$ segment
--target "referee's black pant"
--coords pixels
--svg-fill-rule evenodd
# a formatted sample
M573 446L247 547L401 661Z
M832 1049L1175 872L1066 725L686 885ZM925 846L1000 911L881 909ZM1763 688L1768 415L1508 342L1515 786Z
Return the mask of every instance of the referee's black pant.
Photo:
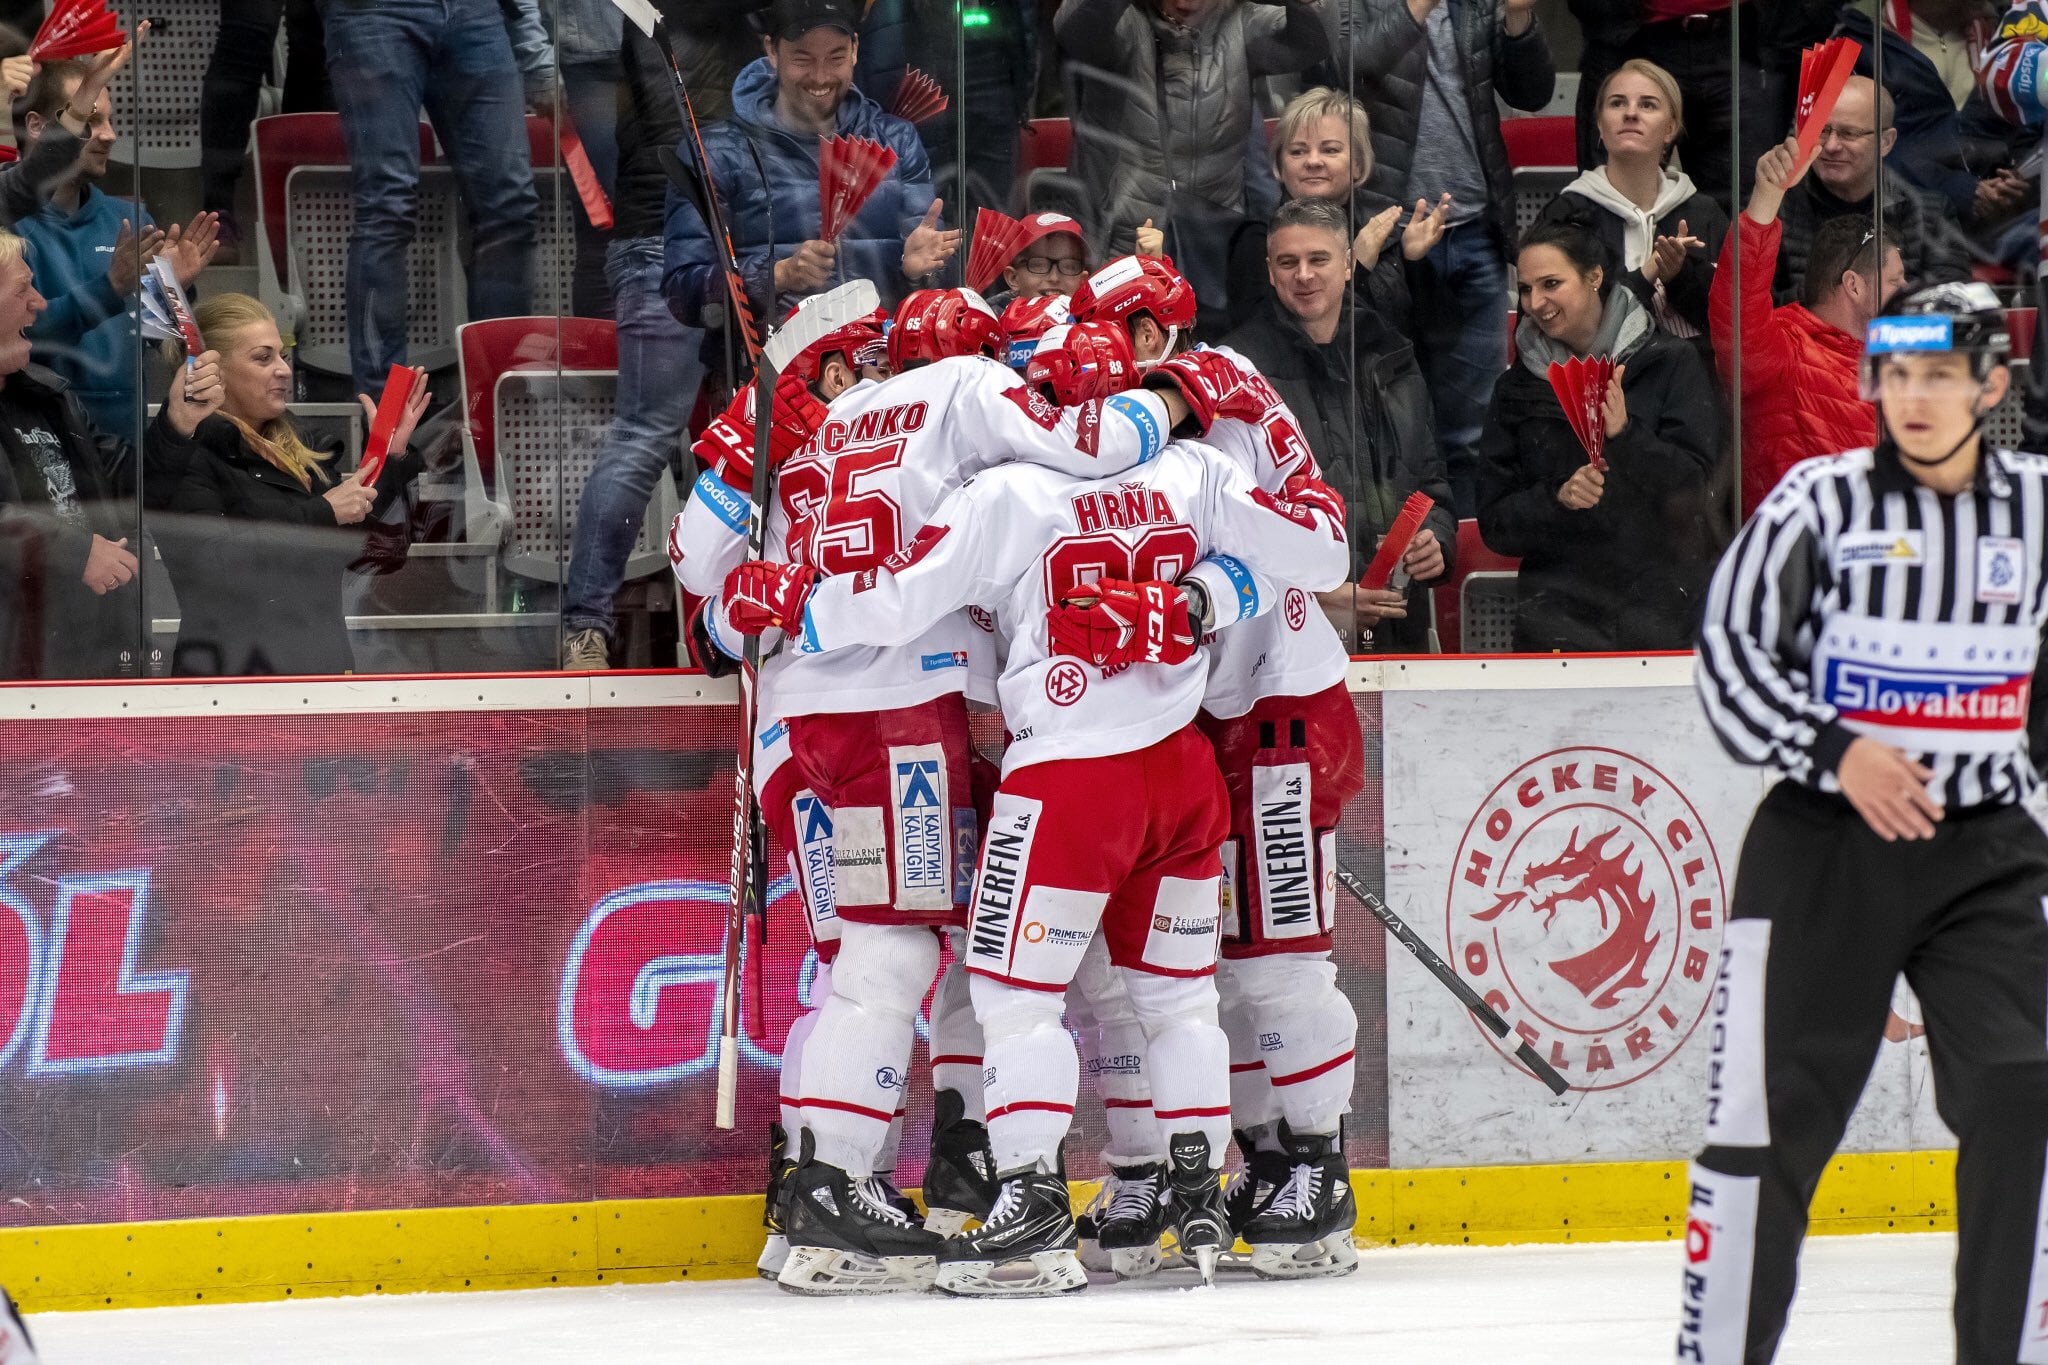
M1785 1324L1812 1197L1874 1065L1896 976L1903 970L1923 1008L1940 1115L1959 1138L1956 1189L1960 1238L1954 1310L1958 1365L2048 1365L2048 1189L2044 1191L2044 1146L2048 1146L2048 836L2018 807L1950 812L1932 841L1885 843L1845 802L1786 780L1766 794L1745 839L1711 1012L1707 1144L1692 1167L1678 1359L1717 1365L1771 1362Z

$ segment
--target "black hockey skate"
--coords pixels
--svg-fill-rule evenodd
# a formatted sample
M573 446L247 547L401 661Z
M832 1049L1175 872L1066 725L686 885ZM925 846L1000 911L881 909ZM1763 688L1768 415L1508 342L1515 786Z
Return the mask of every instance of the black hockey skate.
M1243 1238L1253 1246L1252 1269L1263 1278L1286 1279L1339 1276L1357 1269L1358 1259L1352 1236L1357 1211L1341 1135L1297 1135L1282 1121L1279 1134L1291 1169L1283 1186L1262 1211L1241 1229Z
M929 1287L941 1239L926 1231L891 1203L883 1186L874 1178L855 1179L845 1171L816 1160L812 1138L807 1132L802 1138L802 1155L785 1183L783 1226L790 1253L776 1281L786 1290L805 1295L838 1295L921 1291Z
M1161 1239L1170 1222L1172 1197L1164 1163L1154 1162L1112 1167L1099 1192L1076 1226L1082 1242L1080 1258L1089 1269L1112 1271L1119 1279L1132 1279L1155 1273L1163 1263Z
M985 1124L964 1118L965 1103L959 1093L948 1088L935 1091L933 1128L922 1194L926 1208L925 1228L949 1237L962 1232L968 1222L986 1220L996 1198L998 1185Z
M1193 1259L1204 1284L1213 1283L1218 1262L1233 1242L1218 1171L1211 1165L1208 1139L1199 1132L1173 1134L1168 1140L1168 1164L1173 1202L1172 1215L1180 1254Z
M1225 1181L1225 1204L1234 1238L1241 1239L1245 1227L1268 1206L1289 1178L1291 1167L1285 1153L1258 1148L1258 1132L1237 1129L1233 1135L1242 1157L1242 1168Z
M786 1133L779 1123L770 1122L769 1177L765 1194L763 1220L766 1236L763 1248L757 1260L757 1274L770 1281L777 1279L788 1257L788 1243L782 1227L782 1205L787 1178L796 1165L789 1152Z
M946 1294L967 1297L1044 1297L1086 1289L1088 1278L1076 1254L1077 1235L1064 1174L1022 1170L1003 1174L996 1202L977 1231L946 1240L939 1251L935 1287Z

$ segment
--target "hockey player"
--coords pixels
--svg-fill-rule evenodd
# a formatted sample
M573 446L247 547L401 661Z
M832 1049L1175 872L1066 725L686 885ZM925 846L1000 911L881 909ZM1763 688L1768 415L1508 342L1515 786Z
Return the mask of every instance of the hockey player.
M826 660L786 650L763 669L791 723L792 752L806 781L834 811L835 887L842 940L831 992L804 1052L802 1117L808 1154L790 1180L788 1236L796 1249L780 1278L785 1287L820 1292L916 1289L929 1277L928 1241L901 1233L873 1203L848 1194L869 1174L910 1055L916 1012L939 965L935 929L962 924L975 845L965 701L974 661L991 650L989 635L961 612L895 648L857 650ZM894 379L843 394L811 443L782 469L769 545L829 574L873 576L884 563L916 556L927 517L947 492L999 459L1029 459L1086 471L1122 469L1151 459L1185 409L1177 395L1132 395L1063 413L992 356L1002 341L991 309L969 290L916 293L901 306L887 342ZM925 1194L933 1215L979 1216L993 1197L993 1182L970 1169L981 1140L980 1045L962 976L949 972L933 1002L935 1110L940 1117ZM722 631L726 604L712 604L706 614Z
M1958 1365L2048 1361L2048 919L2048 841L2022 804L2039 786L2035 748L2048 733L2038 651L2048 615L2048 457L1992 448L1982 426L2010 386L2005 312L1987 285L1951 284L1920 290L1870 325L1863 374L1883 420L1879 445L1795 465L1734 540L1713 577L1699 647L1697 683L1709 722L1737 761L1779 769L1746 834L1718 970L1705 1146L1692 1167L1677 1359L1717 1365L1770 1362L1787 1318L1810 1201L1872 1068L1900 971L1921 1001L1940 1114L1957 1135L1955 1325Z
M1014 370L1023 371L1045 334L1054 327L1069 321L1067 296L1063 294L1034 294L1015 298L1004 308L1000 316L1000 324L1005 340L1004 361Z
M1011 643L999 690L1012 737L984 846L967 957L976 1014L985 1032L990 1134L1003 1183L1001 1197L980 1230L941 1248L938 1286L963 1294L1064 1292L1085 1286L1059 1150L1073 1112L1078 1066L1072 1042L1060 1025L1061 998L1100 925L1147 1036L1156 1119L1166 1128L1177 1238L1209 1275L1229 1236L1217 1177L1228 1132L1228 1044L1216 1019L1214 976L1219 847L1227 827L1225 796L1209 748L1192 726L1207 676L1197 633L1213 624L1211 602L1233 619L1258 610L1255 574L1325 586L1346 573L1342 504L1324 485L1302 478L1280 499L1261 492L1235 463L1197 444L1180 443L1121 478L1079 482L1045 467L1010 464L982 475L947 499L914 549L873 572L820 579L810 566L742 565L726 583L737 626L792 629L810 657L908 639L974 603L988 605ZM1064 641L1065 652L1092 658L1133 638L1149 641L1148 668L1105 668L1054 652L1048 609L1077 593L1117 608L1085 619L1097 639ZM1130 815L1107 831L1097 813L1104 793L1119 792Z
M1233 1121L1247 1165L1230 1190L1234 1229L1253 1249L1253 1270L1276 1279L1346 1273L1358 1264L1350 1236L1357 1215L1340 1131L1355 1079L1356 1017L1331 960L1335 907L1335 831L1344 806L1364 786L1364 745L1345 679L1347 650L1303 584L1289 584L1282 608L1220 635L1214 643L1202 719L1230 793L1232 834L1224 849L1224 926L1218 986L1231 1047ZM1175 386L1190 406L1190 421L1207 443L1231 455L1264 491L1276 494L1293 476L1320 474L1295 417L1247 358L1227 349L1182 345L1195 314L1192 294L1166 261L1129 257L1109 263L1078 289L1071 308L1077 318L1111 320L1129 328L1147 386ZM1118 1181L1145 1177L1140 1170L1115 1170Z
M668 545L672 568L687 592L702 599L716 593L725 573L744 558L755 447L754 389L749 386L705 430L692 449L704 465L688 503L672 524ZM764 822L788 856L818 964L811 995L820 1002L830 994L830 968L840 937L833 902L830 811L789 763L788 728L777 707L771 686L760 690L754 777ZM780 379L772 403L771 456L779 465L806 442L824 417L828 403L861 382L881 375L884 314L877 314L830 333L798 355ZM802 1049L819 1016L815 1006L794 1020L785 1038L780 1076L781 1122L770 1126L770 1177L763 1210L767 1237L756 1267L765 1278L777 1278L788 1256L780 1221L781 1188L794 1163L787 1135L798 1131ZM732 671L739 650L713 642L711 623L699 609L685 631L693 661L714 677Z

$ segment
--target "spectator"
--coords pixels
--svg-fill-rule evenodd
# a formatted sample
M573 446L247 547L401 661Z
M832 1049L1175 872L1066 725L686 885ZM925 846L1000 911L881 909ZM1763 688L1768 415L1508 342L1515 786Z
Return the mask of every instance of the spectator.
M524 117L526 98L544 107L555 98L528 26L521 43L529 83L525 90L505 18L493 0L326 0L324 14L330 73L351 160L354 220L346 270L350 367L357 390L379 395L390 366L407 358L408 250L414 236L420 166L417 119L423 105L454 173L471 230L467 313L474 319L524 315L531 311L539 208Z
M1111 256L1134 250L1137 227L1150 218L1167 231L1166 248L1210 307L1227 307L1225 265L1228 236L1245 214L1246 159L1255 109L1252 82L1259 77L1304 71L1328 58L1329 36L1313 0L1247 3L1242 0L1061 0L1054 27L1070 76L1073 143L1069 173L1090 193L1096 255Z
M619 367L617 412L580 496L563 604L564 668L580 671L607 669L615 630L614 601L652 493L679 448L705 372L702 331L678 323L662 299L663 238L668 181L660 157L683 136L669 72L660 51L636 26L626 25L622 37L617 119L619 160L614 229L606 264L617 324ZM666 22L680 21L688 0L660 0Z
M913 125L886 113L853 85L861 7L857 0L774 0L767 13L766 55L744 68L733 87L733 119L705 132L705 147L756 318L780 317L794 301L849 278L870 278L890 307L956 253L961 233L938 227L942 204L932 194L928 162ZM696 203L671 191L667 200L664 292L673 313L688 326L710 325L706 309L724 310L723 244L715 244ZM897 152L896 166L835 244L819 239L819 141L837 134L878 140Z
M168 503L175 516L154 526L179 602L181 619L172 672L196 676L341 674L355 669L341 596L347 567L364 551L364 523L382 503L398 498L421 467L406 445L430 395L421 384L393 436L392 457L374 486L364 483L361 470L339 479L324 467L330 456L307 447L288 416L293 375L275 321L261 303L245 294L214 294L197 305L197 320L221 379L210 398L173 417L174 426L197 446ZM366 417L376 406L363 394Z
M0 23L0 89L10 107L25 94L38 64L27 55L30 40L18 30ZM18 149L10 118L0 132L0 164L18 159Z
M317 0L221 0L217 40L202 80L200 96L201 207L220 216L223 248L238 260L242 234L236 211L236 195L264 80L270 73L280 21L285 25L288 58L284 76L283 111L289 113L331 110L334 106L327 73L325 46Z
M1352 229L1352 257L1365 306L1398 335L1416 335L1415 292L1425 289L1432 274L1421 264L1446 230L1450 206L1446 197L1432 207L1417 200L1414 212L1366 187L1373 167L1370 126L1363 106L1341 91L1318 86L1290 100L1278 120L1272 154L1274 173L1288 199L1315 199L1343 206ZM1270 294L1266 224L1253 222L1236 235L1231 248L1231 322L1233 329L1261 311ZM1398 234L1399 250L1387 249Z
M19 144L19 113L11 121L23 159L0 167L0 228L8 228L34 212L48 197L57 181L74 174L102 94L133 53L133 44L124 44L121 48L80 61L85 75L72 97L78 108L87 111L80 116L67 104L45 123L42 137L32 148ZM10 108L18 108L39 68L35 62L18 57L0 64L0 80L10 89ZM147 20L137 26L138 35L147 33ZM21 94L13 95L18 82Z
M33 364L25 332L45 304L34 286L22 238L0 232L0 478L0 675L10 679L108 677L135 673L141 645L139 589L132 586L140 565L129 541L136 518L137 482L129 444L98 429L63 377ZM147 488L154 506L171 490L192 451L186 436L194 406L219 393L221 375L211 356L174 374L162 419L152 425L144 446L151 464Z
M1631 651L1690 648L1715 552L1708 491L1720 445L1718 411L1712 380L1693 347L1660 333L1631 291L1616 288L1617 266L1598 237L1575 222L1538 223L1526 236L1517 260L1522 318L1516 333L1518 360L1495 391L1485 435L1479 528L1489 548L1521 558L1514 648L1530 652ZM1548 366L1575 357L1609 356L1616 364L1603 409L1606 473L1591 463L1547 379Z
M134 441L142 416L137 394L139 343L136 316L127 311L145 265L161 248L181 286L189 287L217 250L217 219L202 211L186 229L158 233L145 207L104 194L97 186L107 173L116 136L110 96L102 89L94 100L88 138L68 173L46 187L48 200L16 225L29 245L38 290L50 303L31 331L38 361L65 377L100 429ZM24 146L35 147L80 100L89 69L81 62L57 62L41 66L14 112L17 135Z
M1353 232L1345 209L1326 199L1296 199L1280 206L1266 235L1271 286L1253 318L1230 335L1227 344L1250 359L1296 415L1325 480L1344 494L1354 584L1319 596L1353 651L1426 652L1431 621L1425 589L1449 574L1457 535L1443 462L1435 437L1428 395L1409 340L1362 302L1353 284ZM1355 587L1409 494L1419 489L1438 504L1404 551L1403 563L1412 580L1406 591Z
M1080 223L1062 213L1042 212L1025 216L1016 254L1002 274L1003 288L987 295L990 306L1000 313L1014 298L1070 295L1090 269L1084 232Z
M593 172L607 196L615 196L619 149L619 115L623 13L611 0L553 0L546 10L562 89L562 107L589 157ZM608 246L611 232L593 225L577 193L565 195L573 215L576 251L569 298L574 314L585 317L614 317L614 305L607 277ZM544 107L535 111L552 118L552 110Z
M1670 156L1685 127L1683 97L1671 75L1647 60L1631 59L1606 76L1595 105L1604 163L1580 175L1544 210L1544 220L1576 216L1589 225L1623 267L1622 281L1651 313L1661 331L1682 338L1703 338L1707 331L1707 294L1728 222L1717 201L1700 191L1686 173L1669 167Z
M1795 164L1796 142L1790 139L1758 161L1751 198L1723 250L1710 298L1711 332L1723 381L1742 393L1741 507L1746 518L1793 465L1807 458L1870 444L1877 437L1876 412L1860 395L1859 370L1867 324L1907 281L1898 245L1889 241L1880 246L1866 221L1843 215L1823 225L1813 242L1801 302L1775 307L1769 288L1783 230L1778 211L1807 169ZM1735 254L1740 250L1740 374L1736 356Z
M1781 303L1801 297L1813 235L1830 218L1852 215L1871 222L1878 190L1880 157L1890 151L1896 138L1891 97L1864 77L1852 75L1823 131L1809 174L1786 195L1780 214L1784 227L1774 294ZM1908 279L1919 285L1960 280L1970 277L1969 245L1939 199L1914 189L1897 177L1886 176L1881 236L1898 244Z
M1556 79L1552 58L1532 0L1343 0L1338 55L1350 63L1350 84L1369 112L1377 158L1368 183L1386 198L1406 204L1451 196L1446 234L1428 255L1436 302L1418 339L1422 367L1431 391L1456 509L1464 517L1476 506L1477 449L1488 399L1506 363L1507 253L1514 240L1513 193L1496 97L1515 109L1537 110L1549 103Z

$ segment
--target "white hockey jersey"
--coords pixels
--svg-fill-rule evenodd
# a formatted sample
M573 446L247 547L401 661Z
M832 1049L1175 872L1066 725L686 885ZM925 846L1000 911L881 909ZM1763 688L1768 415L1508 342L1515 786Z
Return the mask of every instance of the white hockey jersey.
M921 533L946 496L974 475L1002 462L1026 462L1063 471L1068 478L1120 473L1154 458L1168 439L1165 403L1154 394L1126 394L1062 411L999 362L976 356L953 358L841 394L811 442L779 470L777 499L770 518L768 557L809 564L830 576L871 575L915 549ZM763 667L785 714L852 713L907 708L963 689L973 700L992 701L996 664L992 635L963 613L953 613L886 647L851 648L826 657L785 650Z
M1079 481L1042 467L1011 464L984 473L948 497L913 548L874 569L820 581L807 609L797 645L808 658L908 641L973 604L989 608L1010 645L998 693L1012 741L1003 760L1005 773L1037 762L1133 752L1161 740L1194 719L1205 691L1208 665L1204 650L1183 663L1107 670L1049 652L1048 607L1078 586L1102 577L1175 581L1195 571L1210 583L1220 619L1248 619L1272 604L1259 578L1320 589L1342 582L1350 564L1342 526L1316 508L1290 507L1263 494L1235 460L1197 442L1177 442L1120 478Z
M1343 643L1307 588L1285 583L1272 610L1217 634L1209 644L1210 673L1203 710L1223 720L1246 714L1258 700L1271 696L1309 696L1342 682L1349 661ZM1233 457L1267 493L1276 493L1294 473L1321 474L1298 423L1284 402L1247 358L1227 347L1209 348L1233 361L1268 405L1264 416L1254 422L1225 417L1213 423L1203 442Z

